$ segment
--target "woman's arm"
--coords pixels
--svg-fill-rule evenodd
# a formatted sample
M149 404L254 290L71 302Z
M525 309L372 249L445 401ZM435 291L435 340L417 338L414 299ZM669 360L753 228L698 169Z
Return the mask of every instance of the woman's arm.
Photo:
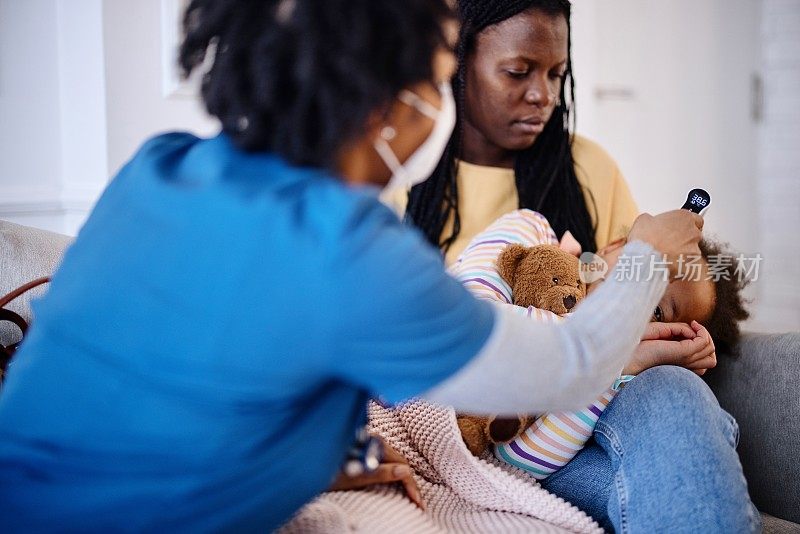
M492 333L479 354L456 374L423 395L427 400L453 406L463 412L511 414L521 412L574 410L586 406L619 376L641 338L653 309L666 288L667 281L660 276L627 277L621 263L603 285L585 300L574 314L565 321L555 324L539 323L518 315L513 305L495 304L495 322ZM658 259L654 249L645 243L635 241L626 245L625 253L640 260L642 273L648 273Z
M588 407L578 412L551 413L539 417L522 435L508 443L496 446L494 450L496 458L529 472L538 480L543 480L566 464L580 451L591 436L598 419L613 399L621 385L634 378L631 373L637 374L652 366L665 364L682 365L702 375L707 368L716 366L713 342L705 329L695 321L691 326L680 323L650 323L634 357L623 372L626 376L620 379Z
M570 410L584 408L615 380L637 345L652 311L667 285L666 277L648 275L663 251L672 259L678 254L697 254L703 219L686 211L674 211L654 217L643 214L635 223L625 252L638 260L640 275L624 272L625 262L617 266L615 274L587 299L569 319L560 324L541 323L517 315L512 305L492 305L474 299L459 282L441 272L441 260L417 233L406 230L386 208L375 209L375 224L365 224L363 210L354 210L353 223L342 225L343 245L319 268L337 274L324 282L336 289L322 305L335 312L346 302L347 313L336 313L324 336L325 343L319 348L331 357L324 362L335 380L354 385L391 403L422 395L466 412L506 414ZM365 199L364 211L375 206ZM671 278L677 270L669 268Z

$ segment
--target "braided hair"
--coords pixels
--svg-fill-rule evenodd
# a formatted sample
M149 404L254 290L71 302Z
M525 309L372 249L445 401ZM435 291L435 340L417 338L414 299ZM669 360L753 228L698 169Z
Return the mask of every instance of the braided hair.
M185 38L180 48L179 61L185 76L209 63L213 63L202 82L202 95L207 111L221 121L223 131L243 150L276 152L291 163L332 169L342 146L361 135L370 114L388 105L403 88L433 77L432 57L439 46L449 47L441 24L455 15L443 0L192 0L185 13L183 24Z
M568 29L568 58L558 103L550 119L532 147L516 153L514 170L520 208L534 209L546 216L559 238L569 229L585 251L597 251L593 225L582 189L578 182L572 155L572 138L570 126L574 129L574 80L572 73L570 16L571 6L569 0L458 0L458 14L462 24L457 49L458 70L452 83L458 103L458 123L441 159L430 179L411 189L405 219L421 229L429 242L446 252L460 232L460 221L456 172L456 159L461 156L465 110L465 87L467 58L474 50L477 35L487 28L529 10L538 10L550 16L562 16L566 18ZM441 236L445 226L452 215L453 229L451 236Z

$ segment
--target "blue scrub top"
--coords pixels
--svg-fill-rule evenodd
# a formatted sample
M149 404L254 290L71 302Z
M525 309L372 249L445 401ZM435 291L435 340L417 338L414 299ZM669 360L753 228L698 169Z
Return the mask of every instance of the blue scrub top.
M493 313L443 272L441 256L377 200L375 187L350 187L320 170L294 168L275 156L240 152L225 135L206 140L175 132L148 141L110 184L54 277L48 295L35 305L35 323L0 392L0 516L4 531L70 530L156 530L160 531L265 530L276 528L332 481L359 424L364 423L366 398L378 395L394 403L423 392L454 373L478 352L492 331Z

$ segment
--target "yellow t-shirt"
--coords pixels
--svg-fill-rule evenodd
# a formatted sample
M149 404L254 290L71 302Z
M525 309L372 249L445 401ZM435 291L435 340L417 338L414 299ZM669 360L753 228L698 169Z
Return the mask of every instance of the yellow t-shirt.
M626 182L617 165L604 149L597 144L581 136L575 136L572 149L577 178L583 190L589 212L596 229L595 236L598 247L602 247L614 240L624 236L638 214L638 209ZM504 214L520 208L513 169L480 166L460 161L457 168L458 202L461 224L461 231L447 252L445 259L446 264L451 264L475 236ZM399 191L386 196L382 200L400 214L404 213L407 201L407 191ZM445 226L442 236L451 235L452 219Z

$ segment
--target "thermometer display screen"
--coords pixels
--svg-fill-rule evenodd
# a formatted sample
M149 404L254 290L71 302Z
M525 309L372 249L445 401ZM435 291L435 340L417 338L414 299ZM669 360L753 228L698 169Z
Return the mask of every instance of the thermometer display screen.
M711 201L710 196L704 189L693 189L689 194L685 203L682 208L698 214L703 210L709 206Z

